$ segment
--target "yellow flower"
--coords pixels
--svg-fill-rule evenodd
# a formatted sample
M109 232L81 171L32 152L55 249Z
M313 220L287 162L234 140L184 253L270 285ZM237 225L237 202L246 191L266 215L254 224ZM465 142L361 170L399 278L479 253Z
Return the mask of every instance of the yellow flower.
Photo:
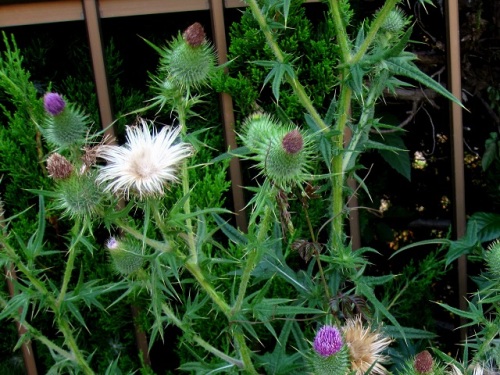
M371 368L371 374L385 375L388 371L383 367L382 363L386 362L387 357L381 354L391 343L391 339L383 336L380 332L372 331L370 327L363 327L360 316L356 318L348 320L342 329L346 345L349 349L351 362L351 369L358 375L363 375Z

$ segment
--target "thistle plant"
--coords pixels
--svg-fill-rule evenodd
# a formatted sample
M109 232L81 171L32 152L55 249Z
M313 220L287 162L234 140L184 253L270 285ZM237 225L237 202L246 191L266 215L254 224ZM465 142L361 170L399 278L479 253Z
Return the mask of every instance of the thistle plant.
M204 146L199 133L189 127L212 79L217 73L213 49L200 24L195 23L163 47L146 42L159 53L159 67L150 77L155 96L146 108L137 108L136 114L155 107L159 116L169 114L176 119L168 125L142 118L127 127L125 144L115 145L95 141L96 137L88 135L86 117L60 93L48 93L42 99L47 119L40 129L52 151L47 158L47 172L54 180L54 191L35 191L52 202L51 210L58 210L74 221L67 250L67 261L60 286L48 282L35 258L52 254L43 248L44 200L40 201L39 229L27 243L14 244L7 228L0 239L2 263L14 265L22 277L17 288L34 292L9 300L2 297L2 315L26 324L30 336L51 348L59 370L64 366L93 375L92 358L79 349L76 325L85 326L82 304L103 310L98 297L111 291L123 291L122 299L132 295L152 323L148 330L150 345L163 338L165 325L175 325L182 333L182 339L210 358L180 365L182 370L204 373L222 371L252 374L266 373L271 366L273 373L295 373L387 374L387 350L392 341L386 331L402 339L426 333L401 327L384 303L377 298L374 288L392 277L364 275L369 265L366 255L377 251L370 248L352 250L345 228L348 177L357 178L358 158L369 147L381 147L369 139L370 131L380 128L373 111L383 92L403 85L402 75L436 90L450 100L457 101L451 94L416 67L413 54L405 50L411 35L408 19L396 8L399 0L387 0L381 9L351 36L347 32L352 15L348 1L328 1L329 15L335 29L336 43L340 48L337 93L326 110L314 106L293 65L294 57L284 54L279 43L280 32L286 28L290 2L246 0L248 6L276 59L259 63L271 69L264 83L271 83L277 102L282 85L290 86L304 109L304 120L299 124L270 113L252 113L239 133L242 148L211 160L195 161ZM249 226L244 230L230 225L231 212L224 207L195 207L196 182L189 172L216 167L218 162L236 156L253 161L259 178L249 187ZM119 282L103 286L96 280L82 280L76 273L78 253L85 251L108 251L112 267L121 277ZM57 343L27 324L26 317L18 313L18 307L40 306L54 314L55 324L64 338ZM313 227L308 210L309 201L316 196L325 200L324 217L319 228ZM103 249L93 249L88 239L100 225L110 233L101 243ZM304 261L302 268L294 266L290 260L298 249ZM291 214L289 201L301 202L302 212ZM207 321L221 325L215 336L207 332ZM286 284L286 294L275 296L269 291ZM294 231L297 221L306 221L307 232ZM308 344L315 326L320 327L312 345ZM343 138L347 130L352 134L348 142ZM116 370L116 363L111 363L108 371Z

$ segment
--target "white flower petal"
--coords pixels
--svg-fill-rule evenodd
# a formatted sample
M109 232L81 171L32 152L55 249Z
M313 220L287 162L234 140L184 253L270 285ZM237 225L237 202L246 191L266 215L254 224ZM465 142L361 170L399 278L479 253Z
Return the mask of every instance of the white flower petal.
M105 190L115 193L123 193L128 198L130 193L137 194L140 198L164 194L164 184L178 181L176 172L180 163L192 154L192 149L189 144L181 142L174 144L180 132L180 128L172 128L164 127L158 132L154 131L150 133L147 122L141 119L141 126L127 127L126 132L127 143L121 146L101 146L99 150L99 156L107 161L107 165L101 168L97 181L106 184Z

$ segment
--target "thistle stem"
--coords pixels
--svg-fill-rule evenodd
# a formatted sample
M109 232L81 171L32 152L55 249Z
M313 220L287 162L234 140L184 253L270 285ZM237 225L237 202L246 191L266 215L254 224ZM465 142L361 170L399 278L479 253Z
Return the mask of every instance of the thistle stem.
M259 249L265 241L267 233L272 222L272 211L269 206L265 208L264 217L260 225L256 243L249 251L246 261L245 267L242 274L237 297L235 302L231 310L231 316L233 316L241 310L244 298L247 290L251 275L251 273L259 260L262 253Z
M195 278L199 284L212 300L220 309L226 317L230 318L230 307L217 291L214 288L208 280L204 276L198 264L193 263L191 259L188 259L185 264L185 266L188 270Z
M400 0L386 0L383 6L377 13L377 15L371 25L368 33L365 38L363 42L352 58L349 63L353 65L358 63L363 57L366 53L372 44L375 39L378 32L383 23L389 14ZM336 2L335 0L330 1Z
M184 161L181 168L181 176L182 182L183 196L186 197L183 208L184 208L184 212L187 216L191 213L190 202L190 189L188 163L187 161ZM192 220L188 216L186 219L187 235L187 243L192 262L196 264L198 263L198 256L195 243ZM177 109L178 118L181 128L181 132L184 137L187 133L187 124L186 122L187 118L186 111L185 107L180 106ZM186 98L186 102L189 100Z
M66 345L71 349L72 355L72 360L76 362L81 368L84 374L89 375L95 375L94 371L90 367L79 348L73 335L66 316L63 316L56 314L58 317L57 319L58 327L63 334L65 338Z
M223 360L236 366L239 368L244 368L243 362L230 356L219 350L204 340L198 335L192 333L189 329L175 314L169 306L163 302L162 307L163 312L169 317L170 321L183 331L189 335L190 339L196 343L209 352L222 359Z
M57 308L59 308L64 300L68 287L71 277L77 253L76 245L78 244L79 240L83 234L84 228L83 226L80 232L74 241L69 248L68 251L69 256L67 261L62 284L60 292L58 297L56 303ZM77 229L79 225L78 222L73 229L74 232L77 233Z
M265 17L261 11L256 0L245 0L249 6L255 19L258 23L261 30L264 34L268 45L271 49L277 61L281 63L285 63L285 55L278 45L266 21ZM287 80L292 87L295 94L304 108L313 119L317 125L322 131L326 131L328 127L315 108L308 96L304 87L295 76L291 76L287 74Z

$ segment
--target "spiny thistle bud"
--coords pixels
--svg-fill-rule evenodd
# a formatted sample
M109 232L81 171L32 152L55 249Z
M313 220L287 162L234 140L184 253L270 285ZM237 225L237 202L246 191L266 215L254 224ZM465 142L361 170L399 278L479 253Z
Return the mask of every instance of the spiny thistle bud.
M64 210L64 214L71 217L86 218L90 218L98 209L103 196L102 192L96 183L94 173L86 173L84 174L73 174L68 178L64 180L61 180L58 186L58 208Z
M72 173L74 168L72 164L63 156L57 153L53 153L47 160L47 167L46 167L50 177L60 180L65 179L70 177Z
M128 276L141 269L144 262L142 254L141 245L138 241L132 240L128 238L121 240L112 237L106 242L106 247L110 254L114 268L122 275Z
M499 277L500 277L500 240L496 240L490 244L488 248L488 250L486 254L486 262L489 270L494 276Z
M55 93L47 93L44 98L44 105L46 110L49 115L46 119L44 126L43 133L48 142L61 149L65 149L73 145L83 142L87 133L88 119L80 110L65 102L59 94Z
M381 26L381 30L393 34L397 34L403 31L407 24L409 23L403 11L399 8L395 8L389 13Z
M343 341L341 333L335 326L324 325L317 333L313 343L314 354L311 358L311 364L314 370L314 375L333 374L344 375L349 371L349 357L347 348L343 345Z
M414 368L417 373L422 374L427 374L431 373L433 368L434 362L432 357L430 353L426 350L419 353L415 356L414 363Z
M272 139L269 148L265 157L263 166L265 175L272 180L279 186L285 187L297 183L299 184L305 181L309 176L307 172L309 168L309 160L310 152L305 146L303 137L298 130L292 130L282 135L278 138L279 142Z
M162 69L167 71L169 77L176 86L183 87L198 87L207 83L212 76L215 70L216 55L213 46L205 40L203 29L200 24L195 24L186 30L184 37L180 35L173 41L169 45L163 52Z
M44 106L45 110L48 114L52 116L56 116L60 114L64 109L66 105L66 104L63 98L62 98L60 94L56 93L46 93L44 96Z
M184 31L183 36L184 40L191 46L193 47L197 47L201 45L205 40L206 35L203 27L200 23L196 22L190 26Z
M258 152L262 150L267 150L269 147L269 143L272 135L276 133L276 130L280 129L284 126L267 114L256 113L249 116L245 121L243 125L244 132L241 136L243 143L253 152Z

